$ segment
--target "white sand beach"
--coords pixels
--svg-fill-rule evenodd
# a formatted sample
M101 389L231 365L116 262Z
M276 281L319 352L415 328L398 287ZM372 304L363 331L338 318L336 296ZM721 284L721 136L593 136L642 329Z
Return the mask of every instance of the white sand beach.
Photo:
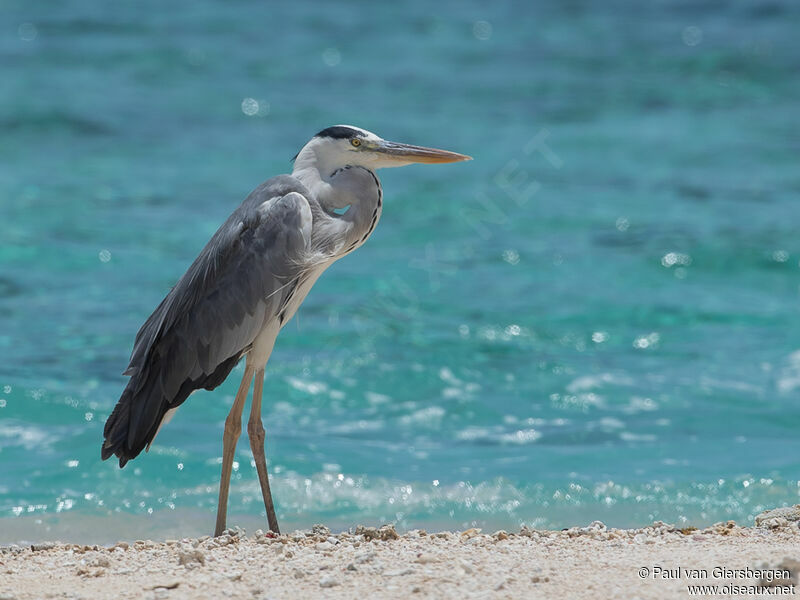
M107 546L90 546L57 542L3 547L0 556L0 600L21 600L45 598L126 599L240 598L245 599L347 598L684 598L701 594L688 586L719 586L705 589L705 594L720 598L792 596L796 591L800 546L796 507L759 517L756 527L742 527L728 521L701 530L681 529L658 522L640 529L608 529L601 522L560 531L533 530L486 532L476 530L430 533L417 529L400 535L391 526L364 528L333 534L324 526L274 537L259 531L251 535L234 529L217 538L122 542Z

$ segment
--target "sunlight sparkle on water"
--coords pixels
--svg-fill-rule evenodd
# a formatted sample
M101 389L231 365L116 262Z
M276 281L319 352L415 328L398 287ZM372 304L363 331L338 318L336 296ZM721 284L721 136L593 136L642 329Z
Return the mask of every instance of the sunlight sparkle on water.
M327 66L332 67L339 65L341 61L341 53L337 48L331 47L324 50L322 54L322 60Z
M253 116L258 113L259 107L258 101L253 98L247 97L242 100L241 105L241 109L244 114L248 116Z
M487 21L480 20L482 21L476 21L473 25L473 34L476 39L483 41L490 39L493 29L491 24Z
M653 332L645 336L641 336L635 339L633 343L634 348L641 349L645 349L656 346L660 340L660 336L657 332Z

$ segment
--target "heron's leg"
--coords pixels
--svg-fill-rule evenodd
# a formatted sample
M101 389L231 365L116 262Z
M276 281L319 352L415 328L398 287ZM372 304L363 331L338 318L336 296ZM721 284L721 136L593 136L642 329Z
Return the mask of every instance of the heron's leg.
M241 433L241 417L247 395L254 373L254 369L247 365L241 383L230 412L225 423L223 439L223 455L217 516L214 536L221 535L226 526L227 505L232 466L237 441Z
M268 521L269 529L275 533L279 533L279 529L270 489L267 468L264 446L265 438L265 431L263 427L261 416L261 406L264 372L263 368L256 372L250 418L248 425L248 434L253 455L257 470Z

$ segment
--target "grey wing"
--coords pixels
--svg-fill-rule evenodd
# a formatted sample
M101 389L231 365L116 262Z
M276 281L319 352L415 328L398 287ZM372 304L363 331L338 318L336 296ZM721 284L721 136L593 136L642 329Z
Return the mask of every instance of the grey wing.
M188 270L140 329L126 374L132 377L105 426L102 459L117 455L121 466L134 457L152 440L165 413L179 405L197 388L213 389L223 381L268 321L279 316L292 289L304 274L304 259L309 249L312 218L304 187L291 177L279 177L264 184L250 195L215 234Z

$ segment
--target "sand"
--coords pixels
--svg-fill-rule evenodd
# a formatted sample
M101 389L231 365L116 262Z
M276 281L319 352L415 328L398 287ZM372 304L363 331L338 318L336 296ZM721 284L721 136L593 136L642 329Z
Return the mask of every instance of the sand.
M417 529L400 535L389 525L379 529L359 527L333 536L324 526L274 537L259 531L249 536L238 530L229 530L219 538L124 542L105 547L45 542L26 547L8 546L0 548L0 600L45 598L128 599L240 598L244 599L379 598L623 598L660 599L689 597L689 585L718 585L716 597L774 597L775 591L791 597L796 591L800 553L799 523L779 515L760 519L757 527L741 527L729 521L700 530L681 529L658 522L642 529L613 530L598 522L561 531L528 530L488 533L473 529L461 532L428 533ZM725 594L730 585L743 586L734 590L745 594Z

